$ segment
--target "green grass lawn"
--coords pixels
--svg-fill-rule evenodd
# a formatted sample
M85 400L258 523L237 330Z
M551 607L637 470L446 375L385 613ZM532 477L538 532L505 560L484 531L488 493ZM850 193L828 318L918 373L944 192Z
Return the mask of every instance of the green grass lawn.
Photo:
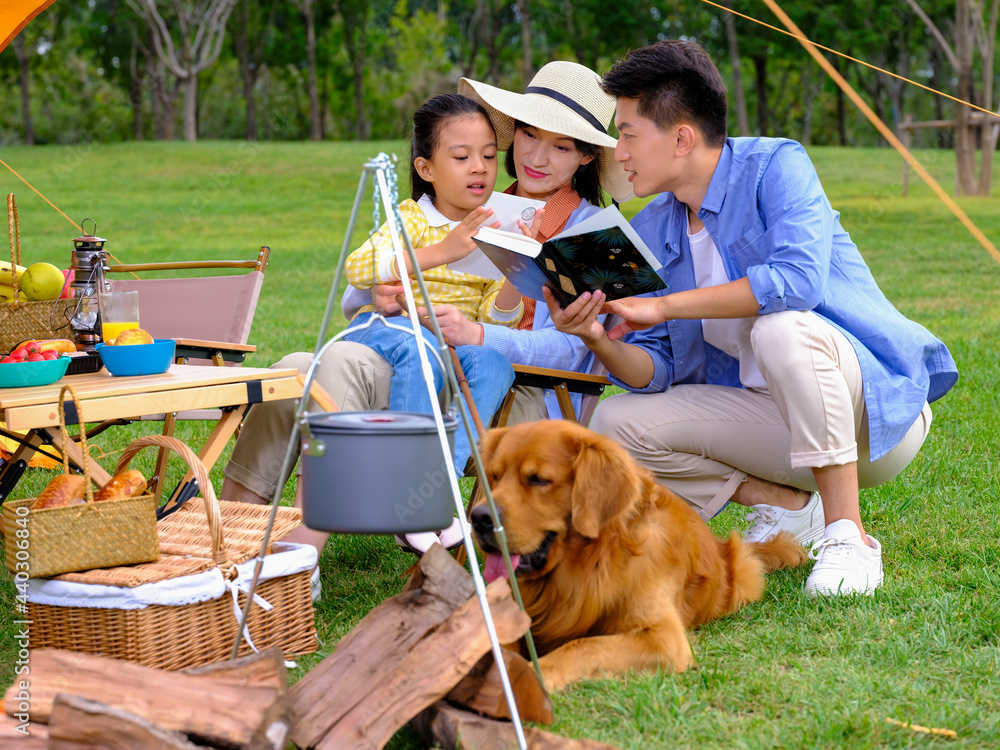
M622 748L822 748L999 747L1000 737L1000 555L996 414L1000 413L1000 267L926 187L912 179L908 197L901 197L902 160L890 149L811 149L823 184L886 294L903 312L927 326L949 345L962 373L958 386L936 405L932 434L914 463L892 483L862 493L862 518L885 547L886 585L871 599L810 601L802 594L807 568L772 575L763 601L702 628L693 636L698 667L682 675L659 674L586 682L554 697L555 733L604 741ZM313 350L364 161L383 150L406 157L403 143L253 144L200 142L4 149L0 156L77 223L92 217L109 250L124 262L245 256L264 243L273 250L251 338L259 350L247 363L265 367L291 350ZM398 592L411 561L389 538L333 536L321 560L324 594L316 613L323 646L318 654L300 659L294 679L319 662L370 608ZM76 229L0 165L0 184L19 198L24 264L44 260L67 267ZM16 650L10 634L13 588L6 572L0 579L5 638L0 648L0 683L11 683ZM968 198L959 203L987 235L1000 244L998 199ZM102 435L93 451L109 469L128 440L154 429L148 424ZM953 156L925 151L918 155L947 190L953 183ZM15 496L34 495L50 475L37 469L23 480ZM360 243L371 226L371 195L367 195L350 248ZM892 725L887 719L957 731L954 740ZM741 514L729 509L712 522L718 532L740 525ZM178 434L194 443L204 435L204 425L184 424ZM395 750L420 747L406 730L389 744ZM629 216L642 206L635 200L622 207ZM212 475L218 489L225 456ZM345 325L337 309L332 330ZM402 195L406 195L406 171L401 169Z

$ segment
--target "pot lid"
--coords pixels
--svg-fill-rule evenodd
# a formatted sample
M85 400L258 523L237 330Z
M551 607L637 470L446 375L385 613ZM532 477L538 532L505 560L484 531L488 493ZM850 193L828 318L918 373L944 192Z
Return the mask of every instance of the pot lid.
M408 412L372 411L363 412L327 412L308 414L307 418L310 429L322 432L330 430L379 433L432 433L437 431L434 415ZM447 431L453 430L457 425L457 418L444 415L443 420Z

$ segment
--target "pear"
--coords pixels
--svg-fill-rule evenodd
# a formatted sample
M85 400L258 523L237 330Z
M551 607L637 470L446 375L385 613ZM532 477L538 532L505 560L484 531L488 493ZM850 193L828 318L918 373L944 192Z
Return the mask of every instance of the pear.
M61 269L49 263L39 262L28 266L23 275L18 279L19 285L29 300L55 300L59 298L66 280Z

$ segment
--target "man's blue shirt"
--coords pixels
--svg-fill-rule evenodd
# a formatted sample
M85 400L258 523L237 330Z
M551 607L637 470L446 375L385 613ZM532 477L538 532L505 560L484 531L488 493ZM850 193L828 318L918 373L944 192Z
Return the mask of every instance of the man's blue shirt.
M871 461L877 460L900 442L925 405L943 396L958 380L956 364L945 346L922 326L904 317L885 297L826 196L811 162L802 145L788 139L730 138L726 143L698 215L709 231L721 255L730 280L748 278L761 315L786 310L811 310L845 334L856 350L861 367L870 428ZM700 320L675 320L626 336L626 342L642 347L652 356L655 369L652 381L638 392L658 392L680 383L707 383L740 387L738 361L704 342ZM664 265L660 272L669 289L649 296L659 296L696 287L687 231L686 207L670 193L663 193L642 210L630 223ZM629 387L611 376L612 382Z

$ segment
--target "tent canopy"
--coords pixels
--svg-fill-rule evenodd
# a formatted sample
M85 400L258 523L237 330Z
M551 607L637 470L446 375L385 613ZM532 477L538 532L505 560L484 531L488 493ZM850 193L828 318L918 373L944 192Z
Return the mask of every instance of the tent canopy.
M56 0L0 0L0 53L7 45L31 20Z

